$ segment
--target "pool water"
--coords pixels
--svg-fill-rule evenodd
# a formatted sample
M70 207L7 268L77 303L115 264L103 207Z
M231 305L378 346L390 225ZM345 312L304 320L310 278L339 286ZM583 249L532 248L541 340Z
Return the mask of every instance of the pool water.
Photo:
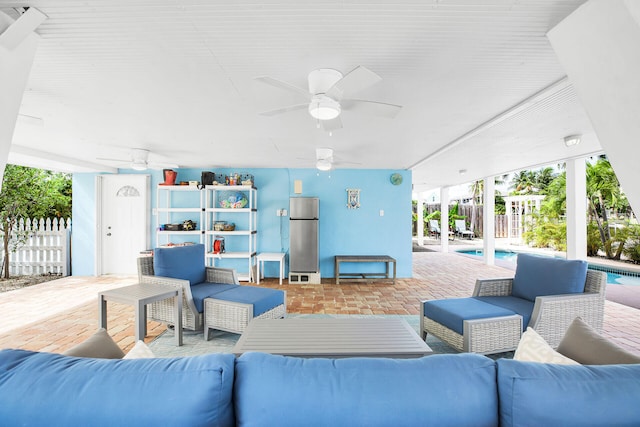
M640 277L629 274L625 274L625 272L621 270L615 271L605 271L590 265L589 269L604 271L607 275L607 283L610 284L640 286ZM517 258L518 253L516 252L504 250L495 250L495 257L497 259L515 263ZM476 250L468 250L458 251L458 253L475 256L483 256L483 249L478 249Z

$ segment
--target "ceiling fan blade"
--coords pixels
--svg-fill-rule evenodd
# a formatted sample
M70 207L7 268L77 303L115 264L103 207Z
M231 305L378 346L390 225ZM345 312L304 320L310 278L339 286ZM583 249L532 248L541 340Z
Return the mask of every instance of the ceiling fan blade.
M267 76L261 76L253 79L272 86L302 95L306 99L310 99L311 95L307 90L290 84Z
M259 113L260 115L267 116L272 116L297 110L305 109L309 107L309 104L296 104L298 105L293 105L274 110L267 111Z
M331 132L335 130L343 128L342 123L340 117L336 117L335 119L327 120L321 120L319 121L323 129L328 132Z
M373 101L349 99L347 100L342 100L340 104L342 109L355 112L389 118L395 118L403 106Z
M131 162L131 159L125 159L107 158L97 157L96 160L110 161L115 162L120 162L124 163Z
M327 96L335 99L340 100L345 96L349 96L361 91L377 83L383 79L381 77L372 71L362 66L358 66L333 85L326 93Z

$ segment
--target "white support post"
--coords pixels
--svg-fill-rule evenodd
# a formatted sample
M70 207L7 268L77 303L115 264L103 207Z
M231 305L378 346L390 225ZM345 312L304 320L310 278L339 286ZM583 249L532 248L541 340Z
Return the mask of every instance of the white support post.
M495 178L492 176L484 179L484 188L483 201L484 205L483 222L483 256L485 264L490 265L495 265Z
M416 225L417 229L416 234L417 232L417 244L420 246L424 246L424 210L422 193L417 194L417 205L416 209L417 217Z
M566 200L567 210L566 214L567 222L567 259L587 260L587 227L586 216L587 212L586 183L586 164L585 159L581 159L574 159L566 161Z
M440 208L441 213L440 228L441 233L440 237L441 241L441 251L444 253L448 252L448 248L449 228L448 224L449 222L448 212L449 204L449 187L442 187L440 190L441 210Z

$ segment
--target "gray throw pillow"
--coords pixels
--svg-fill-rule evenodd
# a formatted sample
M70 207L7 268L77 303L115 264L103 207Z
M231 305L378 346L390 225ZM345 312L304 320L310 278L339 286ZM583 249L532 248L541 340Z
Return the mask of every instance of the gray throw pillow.
M636 364L640 363L640 355L636 355L626 350L597 333L594 329L578 316L570 325L556 350L563 355L585 365L629 364Z
M113 359L121 359L125 354L111 337L104 328L100 328L97 332L87 339L64 352L63 355L79 357Z

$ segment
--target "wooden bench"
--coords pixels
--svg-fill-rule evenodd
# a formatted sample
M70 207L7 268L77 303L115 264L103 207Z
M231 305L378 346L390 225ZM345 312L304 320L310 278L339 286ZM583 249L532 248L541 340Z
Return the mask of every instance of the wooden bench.
M366 280L370 277L375 277L387 279L390 279L390 264L393 263L393 275L392 280L395 285L397 263L395 259L386 255L335 255L335 272L336 284L340 284L340 279L353 280L359 281ZM386 263L386 271L377 273L373 272L362 273L346 272L340 273L340 263L380 263Z

